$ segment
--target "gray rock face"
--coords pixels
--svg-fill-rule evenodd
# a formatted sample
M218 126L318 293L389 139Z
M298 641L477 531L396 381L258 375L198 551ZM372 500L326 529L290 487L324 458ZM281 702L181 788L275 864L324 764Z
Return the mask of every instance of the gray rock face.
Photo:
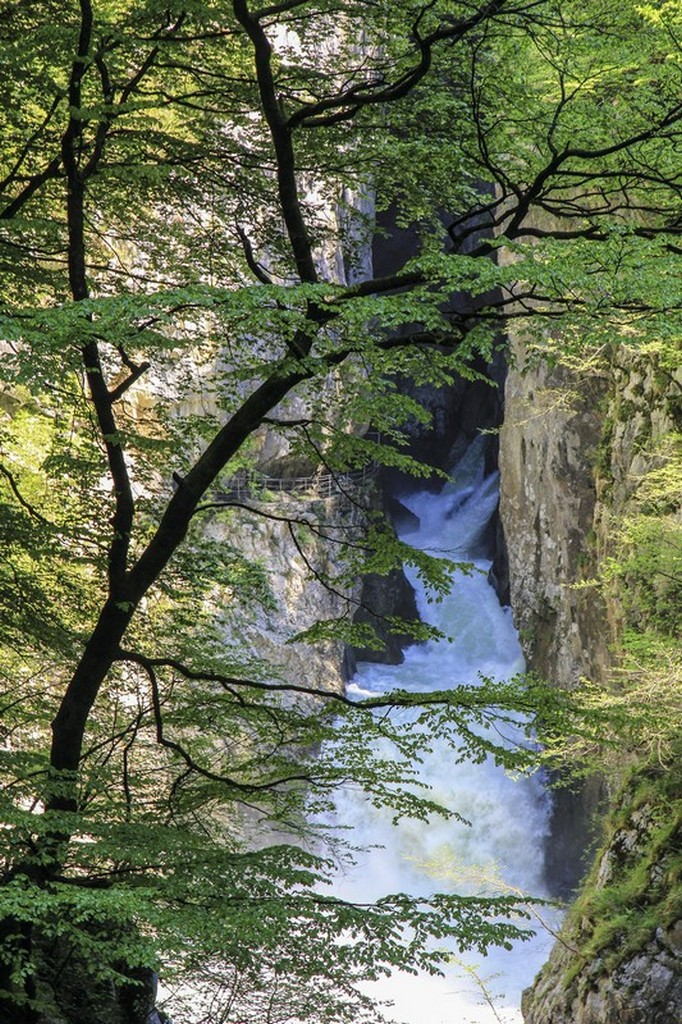
M506 393L506 417L501 436L501 517L508 549L512 606L530 668L561 687L575 686L582 675L606 683L610 668L609 644L619 628L619 607L602 601L592 588L578 586L590 577L608 546L610 530L626 511L639 477L651 467L655 442L674 426L673 386L679 389L679 380L662 389L651 364L631 353L621 353L601 376L580 382L563 370L530 365L520 344L516 364L509 374ZM585 953L600 921L573 918L570 928L560 938L534 986L525 993L522 1007L526 1024L679 1024L682 1020L682 920L644 929L638 948L622 947L623 934L615 931L609 943L590 955ZM605 890L625 871L645 867L649 890L665 891L666 861L645 861L651 854L649 809L645 806L630 810L610 836L588 882L594 891ZM560 794L554 824L554 870L558 875L564 846L599 802L597 784L575 797Z
M273 673L299 685L339 692L343 690L343 644L338 640L312 645L302 642L292 642L292 637L307 630L317 621L335 619L349 612L351 593L344 594L323 584L324 575L334 575L340 568L335 564L333 548L314 536L308 537L305 547L296 545L285 522L244 514L231 520L227 528L218 518L207 527L213 536L233 543L249 559L264 566L271 595L270 604L248 609L238 605L230 607L224 621L225 641L239 649L247 657L258 657L273 667ZM304 517L311 510L304 500L282 494L274 506L266 506L281 516ZM329 501L315 503L314 513L321 511L326 522L341 524L352 512Z
M682 1020L682 919L671 920L666 927L644 925L638 941L633 941L633 925L636 935L640 919L650 920L673 885L679 841L674 832L662 842L659 828L669 812L669 794L650 787L648 801L632 807L637 787L626 789L616 804L618 826L613 828L609 842L596 862L588 882L590 895L610 892L606 906L619 900L619 914L608 916L606 932L598 910L599 900L580 901L570 914L567 926L533 988L525 993L523 1006L526 1024L675 1024ZM624 902L623 891L630 893Z
M505 419L500 434L500 517L507 549L510 601L529 669L559 688L574 688L582 676L602 677L608 668L610 633L603 603L594 589L580 589L580 582L592 574L595 555L593 527L597 500L593 463L603 428L599 407L606 389L605 379L577 380L565 370L530 361L522 345L517 343L505 390ZM546 856L547 884L553 895L568 899L586 870L593 820L603 801L602 787L596 779L579 786L555 792L550 835Z
M603 611L595 606L595 593L574 588L588 574L592 556L590 548L596 501L593 465L603 423L597 408L606 388L603 381L578 382L563 369L529 364L522 346L518 346L515 364L508 374L505 396L505 418L500 437L501 496L500 510L508 551L511 597L514 616L530 669L561 687L572 688L584 674L592 675L608 663L607 640L602 627Z

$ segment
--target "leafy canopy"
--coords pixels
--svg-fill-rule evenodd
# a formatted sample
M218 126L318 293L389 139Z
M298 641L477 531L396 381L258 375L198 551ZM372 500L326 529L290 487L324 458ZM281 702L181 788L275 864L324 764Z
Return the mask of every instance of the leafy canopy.
M407 420L428 417L395 383L403 377L439 385L478 374L512 321L546 339L546 323L561 320L570 344L634 337L642 344L678 311L680 74L672 4L656 11L610 0L594 5L538 0L375 4L366 0L287 0L253 9L245 0L71 0L5 1L0 10L0 131L1 416L0 453L3 750L0 996L6 1021L89 1020L94 1012L133 1022L150 969L205 981L216 1002L205 1011L254 1020L277 992L280 1019L355 1021L375 1014L354 983L395 967L437 969L443 958L428 936L482 949L518 935L526 910L509 898L440 895L426 902L395 894L368 908L319 895L331 864L314 828L341 780L351 780L398 815L446 814L413 782L428 733L447 736L456 752L516 760L478 728L494 716L538 708L536 685L452 690L419 697L421 730L406 738L394 711L418 702L406 692L354 705L340 695L289 679L224 634L273 607L268 571L237 544L245 522L280 517L310 572L340 594L342 616L350 616L348 582L365 568L385 573L410 555L370 508L361 508L349 528L318 509L232 501L216 512L214 495L256 463L273 436L287 458L342 474L372 462L423 472L402 450ZM392 224L414 232L415 250L373 277L369 257L372 236ZM419 567L442 589L448 572L424 558ZM391 741L394 759L368 741L377 731ZM379 444L358 428L368 423L392 444Z

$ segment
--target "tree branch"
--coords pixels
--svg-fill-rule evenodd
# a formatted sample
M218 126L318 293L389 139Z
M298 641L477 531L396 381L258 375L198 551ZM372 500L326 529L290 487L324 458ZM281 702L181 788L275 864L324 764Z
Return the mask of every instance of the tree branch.
M192 772L210 781L219 783L239 792L251 794L271 791L295 782L313 783L315 781L309 774L302 772L293 772L262 783L253 783L241 782L229 776L214 772L197 762L181 744L167 738L164 732L163 717L155 667L160 662L127 651L125 660L132 661L144 669L150 682L154 715L156 727L156 739L159 744L177 754Z
M468 18L443 24L438 28L422 38L419 34L419 22L423 13L419 15L413 27L413 37L418 53L418 58L415 64L389 85L385 85L383 78L369 83L358 83L335 95L313 103L304 104L288 118L288 126L292 129L297 127L314 128L333 125L352 118L364 107L393 103L409 94L431 69L433 48L442 41L456 42L479 25L501 12L508 4L508 0L491 0Z
M298 274L302 282L315 283L318 279L307 230L302 214L296 178L296 168L290 128L280 107L271 66L272 48L261 25L249 10L246 0L234 0L233 7L236 18L243 27L253 45L257 81L263 111L270 133L276 156L278 191L282 211Z
M118 401L122 396L151 366L151 362L145 361L139 364L135 364L127 355L122 345L118 345L118 350L124 364L130 371L129 375L113 389L109 391L109 400L112 405Z
M13 493L21 506L26 509L31 516L47 526L52 526L53 524L34 508L33 505L23 498L13 475L1 462L0 465L0 472L7 480Z
M256 261L251 243L245 231L239 223L235 220L235 227L243 249L247 265L257 280L266 285L270 285L273 283L260 264Z

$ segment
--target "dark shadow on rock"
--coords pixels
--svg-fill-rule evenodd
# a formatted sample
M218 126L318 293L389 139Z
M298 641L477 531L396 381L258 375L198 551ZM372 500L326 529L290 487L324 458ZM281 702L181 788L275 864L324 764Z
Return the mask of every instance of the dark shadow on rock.
M399 498L388 495L384 497L384 507L397 533L400 535L404 533L415 531L419 528L420 522L419 517L406 506L402 502Z
M557 785L552 791L552 810L550 820L550 832L545 851L545 880L549 894L554 898L569 900L574 897L590 866L596 842L595 828L605 812L607 801L603 780L591 778L568 786Z
M358 661L389 664L400 664L404 659L403 649L416 641L408 634L392 632L386 617L396 616L407 621L419 622L414 592L402 570L394 570L385 575L369 574L364 578L361 595L361 604L354 617L354 623L371 625L383 646L379 649L347 646L344 659L344 673L348 679L355 673Z

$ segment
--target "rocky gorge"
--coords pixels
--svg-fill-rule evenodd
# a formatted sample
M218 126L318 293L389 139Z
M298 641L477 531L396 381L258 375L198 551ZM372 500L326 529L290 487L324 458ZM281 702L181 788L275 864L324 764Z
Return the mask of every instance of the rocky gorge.
M572 690L586 678L607 692L627 687L623 635L631 624L648 636L650 625L623 592L625 586L634 596L640 584L632 567L606 579L615 556L633 558L632 540L623 537L622 526L639 514L643 492L657 474L676 471L679 459L680 373L660 365L656 357L622 349L603 354L588 370L546 363L514 340L508 370L497 364L489 381L468 382L416 396L428 409L435 429L431 433L416 423L411 431L411 451L417 459L429 455L440 469L455 460L472 438L486 431L487 461L501 470L501 502L495 533L494 581L501 596L509 600L530 671L559 687ZM545 858L549 889L572 906L549 961L523 1001L524 1021L533 1024L672 1024L682 1016L682 906L679 856L681 811L676 767L662 754L659 760L641 746L616 753L617 769L582 773L578 781L556 780L552 828ZM261 635L280 645L282 614L289 625L306 623L322 611L339 614L340 605L293 555L279 528L260 522L252 553L266 549L277 557L277 615ZM324 686L341 687L358 660L399 661L401 639L384 632L384 651L335 647L310 658L307 647L290 646L285 671L325 679ZM348 595L358 621L373 617L375 627L385 614L414 615L410 592L403 579L396 576L366 578L362 589ZM401 489L400 477L388 470L372 501L383 501L396 523L410 513L397 500L378 496ZM680 531L679 497L673 486L664 515L670 529ZM678 555L666 550L650 570L676 576ZM676 706L678 678L670 684L670 701ZM667 590L660 600L676 600Z

